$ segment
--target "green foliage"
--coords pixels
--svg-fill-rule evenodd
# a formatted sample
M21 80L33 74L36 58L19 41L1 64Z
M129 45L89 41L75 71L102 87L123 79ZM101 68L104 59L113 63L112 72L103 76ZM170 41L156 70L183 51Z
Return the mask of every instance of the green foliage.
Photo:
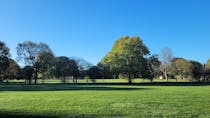
M100 68L97 66L93 66L87 70L87 75L91 78L89 79L94 79L101 78Z
M196 78L194 79L199 80L200 79L203 72L203 66L200 62L194 61L190 61L190 62L192 66L191 71L192 69L192 74L193 78Z
M17 63L15 63L17 62L12 59L7 60L9 61L9 65L5 72L6 72L5 80L6 79L16 79L20 76L21 70L21 69Z
M53 56L52 52L42 52L38 54L36 63L37 63L39 70L42 75L43 80L45 78L49 78L53 76L51 75L50 74L50 69L52 65L54 58L54 54Z
M23 63L33 66L35 66L37 59L39 53L46 52L52 52L48 45L43 43L37 43L30 41L24 41L23 43L19 43L16 49L17 49L17 56L18 54L17 60L21 62L25 62Z
M6 71L9 66L9 49L4 42L0 41L0 82L3 82L3 80L5 77Z
M143 44L142 40L138 37L137 36L131 37L125 36L127 37L123 37L115 41L115 42L111 50L112 51L109 51L101 61L100 63L105 65L109 67L109 68L113 73L118 75L121 74L125 74L129 76L129 83L131 83L131 79L133 78L136 73L140 73L140 72L143 68L143 63L145 63L145 56L149 54L149 51L147 47Z
M17 60L20 62L24 62L24 63L33 67L35 71L34 70L35 76L35 84L37 84L37 77L39 69L39 64L37 62L38 55L43 52L52 52L48 45L43 43L37 43L30 41L24 41L23 43L19 43L16 49L17 49Z
M159 68L161 63L158 58L158 55L153 55L147 59L146 58L146 62L144 66L145 66L142 72L143 74L142 73L142 78L149 79L151 80L155 78L154 77L158 75L159 73Z
M176 58L172 60L172 73L175 75L180 75L182 77L187 78L187 77L192 75L192 71L191 68L192 70L192 65L188 60L181 58Z
M29 83L27 84L31 84L32 82L34 70L35 69L31 66L25 66L23 69L23 76L26 81L27 82Z
M108 66L100 63L98 64L97 65L98 69L99 67L100 73L102 78L105 79L106 77L106 79L110 78L108 79L112 78L113 78L112 72L111 71L108 67Z
M61 57L56 57L53 62L52 66L50 70L50 73L56 77L56 78L60 78L64 79L62 80L65 84L66 80L66 77L73 76L73 77L77 77L79 74L78 65L77 67L76 61L72 60L67 57L63 56L59 56Z
M210 60L209 58L205 65L205 69L207 70L210 69Z
M49 85L26 85L22 86L16 85L0 85L0 117L37 118L51 117L62 118L108 118L112 117L135 118L178 118L182 117L187 118L210 118L210 103L209 101L210 95L208 91L210 91L210 86L150 86L108 86L102 85L98 86L88 85L69 85L62 84L60 85L56 84L52 85L48 84Z

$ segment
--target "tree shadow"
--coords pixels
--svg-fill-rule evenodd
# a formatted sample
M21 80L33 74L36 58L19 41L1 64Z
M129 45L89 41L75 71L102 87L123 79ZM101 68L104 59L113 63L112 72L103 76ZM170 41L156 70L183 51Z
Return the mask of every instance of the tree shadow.
M52 112L50 113L49 111L47 114L37 113L39 114L35 113L31 114L33 113L28 114L23 112L18 112L0 111L0 117L3 118L101 118L108 117L106 118L122 117L126 117L126 115L122 114L82 114L76 113L78 114L74 113L74 114L66 112L67 113L62 114L58 115L60 114L55 114Z
M7 91L79 91L83 90L98 91L117 91L134 90L146 90L155 89L153 88L142 88L121 86L119 87L115 87L104 85L77 85L61 84L46 84L44 85L0 85L0 92Z

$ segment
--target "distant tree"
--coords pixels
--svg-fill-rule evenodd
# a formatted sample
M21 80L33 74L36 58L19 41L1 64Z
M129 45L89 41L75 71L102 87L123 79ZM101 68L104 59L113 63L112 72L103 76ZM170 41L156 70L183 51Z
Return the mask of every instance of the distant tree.
M52 52L42 52L38 54L37 61L36 60L41 76L42 74L42 83L44 83L44 79L47 78L53 77L50 75L50 69L52 65L54 58L54 56Z
M186 78L192 75L192 67L191 63L187 60L182 58L174 58L172 61L172 66L171 71L172 71L174 75L178 75L182 78Z
M30 65L34 68L35 76L35 84L37 84L38 67L37 58L39 53L46 52L51 52L51 50L47 44L41 43L36 43L29 41L24 41L23 43L19 43L16 49L17 49L17 56L18 54L17 60L21 62L23 62L28 65Z
M202 75L203 70L203 66L200 62L194 61L190 61L190 62L192 66L191 70L192 72L192 77L195 78L195 79L200 81L200 79Z
M3 80L5 76L6 73L5 73L7 69L9 66L9 55L10 57L9 53L9 49L4 42L0 41L0 83L4 81Z
M103 64L99 63L97 65L98 69L99 68L102 79L109 79L113 78L113 76L109 68L107 68L109 67Z
M168 83L168 75L170 71L172 63L171 62L173 58L171 49L167 47L166 47L162 49L161 48L160 59L161 63L160 67L160 71L162 72L164 76Z
M210 59L208 59L205 65L205 69L207 70L210 69Z
M5 79L7 79L7 83L9 79L17 79L20 73L21 69L17 63L12 59L7 60L9 61L9 65L7 69L5 71L6 75L5 73Z
M52 70L51 68L51 72L55 77L60 78L62 78L62 80L65 84L66 82L66 78L70 76L74 77L73 78L78 76L79 73L77 63L76 65L76 61L72 60L71 60L67 57L63 56L59 56L61 57L56 57L54 60Z
M34 68L31 66L25 66L23 69L23 76L25 80L25 84L28 84L26 83L31 84L32 82L33 74L34 72Z
M92 82L95 82L95 79L101 78L100 68L97 66L93 66L87 70L87 74L89 78L90 78Z
M86 75L86 70L87 70L92 67L92 64L81 58L72 58L75 60L78 67L79 72L79 76L82 78L84 78Z
M140 38L136 36L132 37L131 37L125 36L127 37L123 37L115 41L115 42L111 50L112 51L109 51L101 61L100 63L105 65L114 73L120 75L118 74L123 74L128 76L128 83L132 83L132 79L133 79L135 74L139 72L143 69L142 66L144 62L145 56L149 55L149 51L148 49Z
M153 55L146 60L147 62L145 65L144 69L145 68L144 70L143 68L144 73L143 71L144 75L143 78L146 78L151 80L152 81L153 80L155 76L157 76L159 72L159 68L161 63L158 58L158 55Z
M209 60L205 63L207 64L204 64L203 76L204 76L204 81L208 82L210 78L210 59L207 59Z

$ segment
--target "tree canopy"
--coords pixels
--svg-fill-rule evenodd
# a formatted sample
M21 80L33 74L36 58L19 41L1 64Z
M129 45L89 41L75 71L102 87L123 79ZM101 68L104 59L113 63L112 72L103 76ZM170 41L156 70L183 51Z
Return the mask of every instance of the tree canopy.
M146 62L144 62L145 56L149 55L149 50L140 38L136 36L132 37L124 36L126 37L122 37L116 40L112 48L105 56L101 61L100 63L106 65L116 74L126 74L128 77L128 82L131 83L132 79L136 73L140 73L143 68L142 64Z
M38 58L38 54L42 53L43 52L52 52L50 48L47 44L41 43L37 43L30 41L24 41L23 43L19 43L16 49L17 49L17 56L18 54L17 60L21 62L25 62L24 63L29 65L33 67L35 72L34 71L35 75L35 84L37 84L38 67L37 58Z
M0 41L0 82L3 82L3 80L5 77L6 71L9 66L9 55L10 57L9 53L9 49L4 42Z
M192 65L188 60L181 58L174 58L172 61L172 70L175 75L179 75L182 77L180 78L185 78L191 75L192 73Z

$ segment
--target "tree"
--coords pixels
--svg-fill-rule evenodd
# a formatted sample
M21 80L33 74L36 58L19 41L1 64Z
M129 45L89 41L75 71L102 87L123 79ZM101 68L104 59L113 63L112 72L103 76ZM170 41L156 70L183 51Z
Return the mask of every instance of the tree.
M158 75L159 71L159 68L161 63L158 59L158 55L153 55L144 61L148 62L146 64L145 62L145 67L143 68L145 68L142 73L144 73L144 76L141 77L149 79L152 81L154 77Z
M72 60L71 61L68 57L62 56L58 57L56 57L53 62L53 66L51 70L51 73L57 78L62 78L62 80L65 84L66 82L66 78L70 76L77 77L79 73L77 63L76 65L76 61Z
M5 71L6 75L5 73L5 80L6 78L8 83L8 79L14 79L18 78L19 75L21 70L19 66L13 59L9 59L8 62L9 60L9 65L7 69Z
M192 71L191 68L192 70L192 65L191 64L188 60L181 58L174 58L172 61L172 69L171 67L172 72L174 75L178 75L182 77L180 78L185 78L192 75Z
M34 68L35 78L34 77L35 81L35 84L37 84L38 67L37 58L39 53L46 52L51 52L51 50L47 44L41 43L36 43L29 41L24 41L23 43L19 43L16 49L17 49L17 56L18 54L17 60L21 62L25 62L24 63L29 65L33 67Z
M33 74L34 72L34 68L31 66L25 66L23 69L23 76L25 80L25 84L28 84L26 83L31 84L32 82Z
M105 65L109 67L112 72L119 75L119 74L123 74L128 76L128 83L132 83L132 79L133 79L135 74L139 72L143 69L143 66L142 66L144 62L145 56L149 55L149 51L148 49L140 38L136 36L132 37L131 37L125 36L127 37L118 38L120 39L116 40L111 50L112 51L109 51L101 61L100 63Z
M9 66L9 55L10 57L9 53L9 49L4 42L0 41L0 82L3 82L3 80L5 76L6 73L4 72L6 72L5 69L6 71Z
M38 54L37 60L37 64L40 71L40 73L42 76L42 83L44 83L44 79L47 78L53 77L50 75L50 68L52 65L54 58L54 54L53 56L52 52L42 52Z
M99 63L97 65L98 69L99 68L102 79L108 79L106 78L110 79L114 77L113 76L109 68L107 68L109 67L103 64Z
M87 74L92 81L93 82L95 82L95 79L101 78L100 68L97 66L93 66L87 70Z
M205 65L205 69L207 70L210 69L210 59L208 59Z
M203 66L200 62L194 61L190 61L190 62L192 66L191 71L192 69L192 77L195 78L195 79L200 81L201 76L203 71Z
M208 59L208 60L204 66L203 74L204 78L204 81L208 82L210 78L210 59Z
M75 60L78 67L79 72L79 76L82 78L84 78L86 75L86 71L93 66L92 65L92 64L81 58L72 58Z
M171 66L171 62L173 58L171 49L167 47L166 47L162 49L161 50L160 57L159 57L161 62L160 69L160 70L163 74L165 78L167 81L168 83L168 73L170 72Z

